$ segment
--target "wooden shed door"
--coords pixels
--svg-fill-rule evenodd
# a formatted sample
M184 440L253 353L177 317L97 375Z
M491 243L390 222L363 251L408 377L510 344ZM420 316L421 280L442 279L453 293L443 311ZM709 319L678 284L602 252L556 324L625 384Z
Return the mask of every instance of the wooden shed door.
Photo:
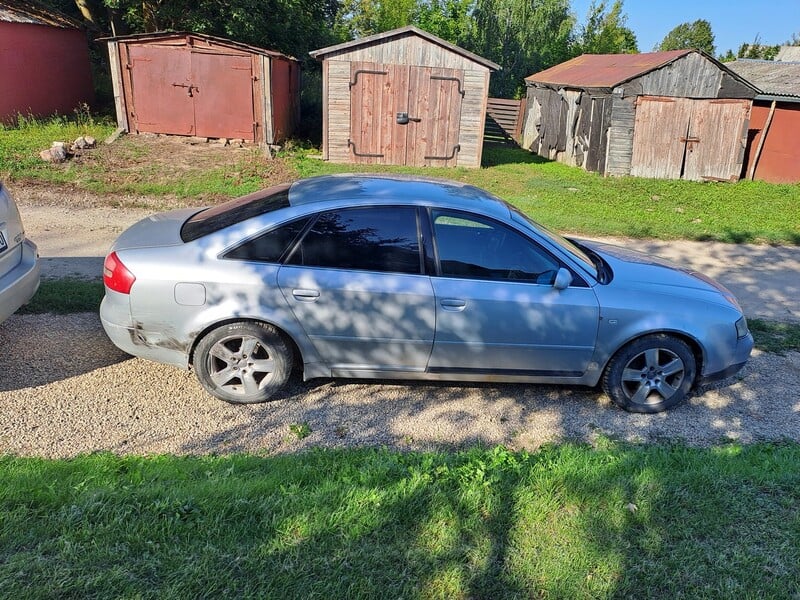
M349 144L352 162L423 166L454 166L457 160L463 86L463 70L355 62L351 66L350 104L351 112Z
M744 148L751 104L749 100L708 100L643 96L637 100L631 172L635 176L667 179L710 180L737 180L741 174Z
M137 131L169 134L240 138L250 141L254 140L254 111L252 89L252 70L249 56L200 52L184 47L145 45L130 45L130 56L134 123Z

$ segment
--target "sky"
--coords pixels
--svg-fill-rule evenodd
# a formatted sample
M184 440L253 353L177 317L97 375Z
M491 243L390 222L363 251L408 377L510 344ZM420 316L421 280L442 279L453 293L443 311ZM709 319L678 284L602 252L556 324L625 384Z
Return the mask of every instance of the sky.
M735 54L742 43L751 43L758 34L761 44L773 45L783 44L795 33L800 34L800 0L771 0L764 2L746 0L623 0L623 13L627 15L627 25L636 34L640 52L648 52L661 42L668 32L681 23L704 19L710 22L715 38L716 55L724 54L730 48ZM584 22L591 0L571 0L571 5L580 25ZM611 5L614 0L606 0L607 5Z

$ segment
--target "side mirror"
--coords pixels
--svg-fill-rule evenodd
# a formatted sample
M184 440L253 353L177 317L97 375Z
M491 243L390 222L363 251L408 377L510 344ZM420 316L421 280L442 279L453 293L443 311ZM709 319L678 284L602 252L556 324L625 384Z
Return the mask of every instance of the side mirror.
M557 290L562 290L568 288L573 281L573 277L571 273L567 268L561 267L558 271L554 280L553 287Z

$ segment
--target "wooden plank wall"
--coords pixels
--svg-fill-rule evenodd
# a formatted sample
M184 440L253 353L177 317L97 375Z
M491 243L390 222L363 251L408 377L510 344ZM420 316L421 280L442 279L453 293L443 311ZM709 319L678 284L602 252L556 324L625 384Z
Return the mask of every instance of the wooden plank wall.
M612 94L612 102L606 161L605 175L630 175L631 161L633 147L633 136L635 120L635 97L623 97L621 88L616 88Z
M350 134L351 113L350 100L350 63L354 61L381 64L399 64L464 70L463 86L465 93L462 103L459 141L460 151L457 156L457 166L479 167L481 162L487 97L490 72L488 68L448 49L412 34L403 37L378 41L374 43L330 54L324 58L323 74L326 85L324 100L325 128L323 135L323 153L325 158L333 162L344 163L350 162L351 154L347 141Z
M486 115L485 142L490 143L506 143L513 142L518 143L521 138L526 102L525 100L518 100L494 98L488 98Z

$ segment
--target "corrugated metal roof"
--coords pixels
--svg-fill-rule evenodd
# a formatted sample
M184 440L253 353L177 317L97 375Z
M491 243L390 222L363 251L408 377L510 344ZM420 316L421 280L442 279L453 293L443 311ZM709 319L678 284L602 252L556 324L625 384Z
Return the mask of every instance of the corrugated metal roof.
M755 85L763 94L770 95L800 97L800 62L784 62L749 59L740 59L726 64L726 66Z
M677 50L670 51L635 54L585 54L525 78L525 82L580 88L611 88L663 66L694 51L695 50Z
M495 71L501 70L500 65L444 40L414 26L407 26L380 33L309 52L311 56L319 60L332 53L352 49L375 42L386 41L406 35L416 35L463 56L488 68Z
M147 33L133 34L122 36L98 38L98 41L139 41L158 40L172 38L184 38L188 37L233 48L258 54L261 54L276 58L282 58L294 61L298 60L291 56L275 51L253 46L228 39L209 35L190 32L155 32Z
M31 1L11 0L0 0L0 21L5 22L45 25L68 29L79 29L83 27L81 22L43 5Z

